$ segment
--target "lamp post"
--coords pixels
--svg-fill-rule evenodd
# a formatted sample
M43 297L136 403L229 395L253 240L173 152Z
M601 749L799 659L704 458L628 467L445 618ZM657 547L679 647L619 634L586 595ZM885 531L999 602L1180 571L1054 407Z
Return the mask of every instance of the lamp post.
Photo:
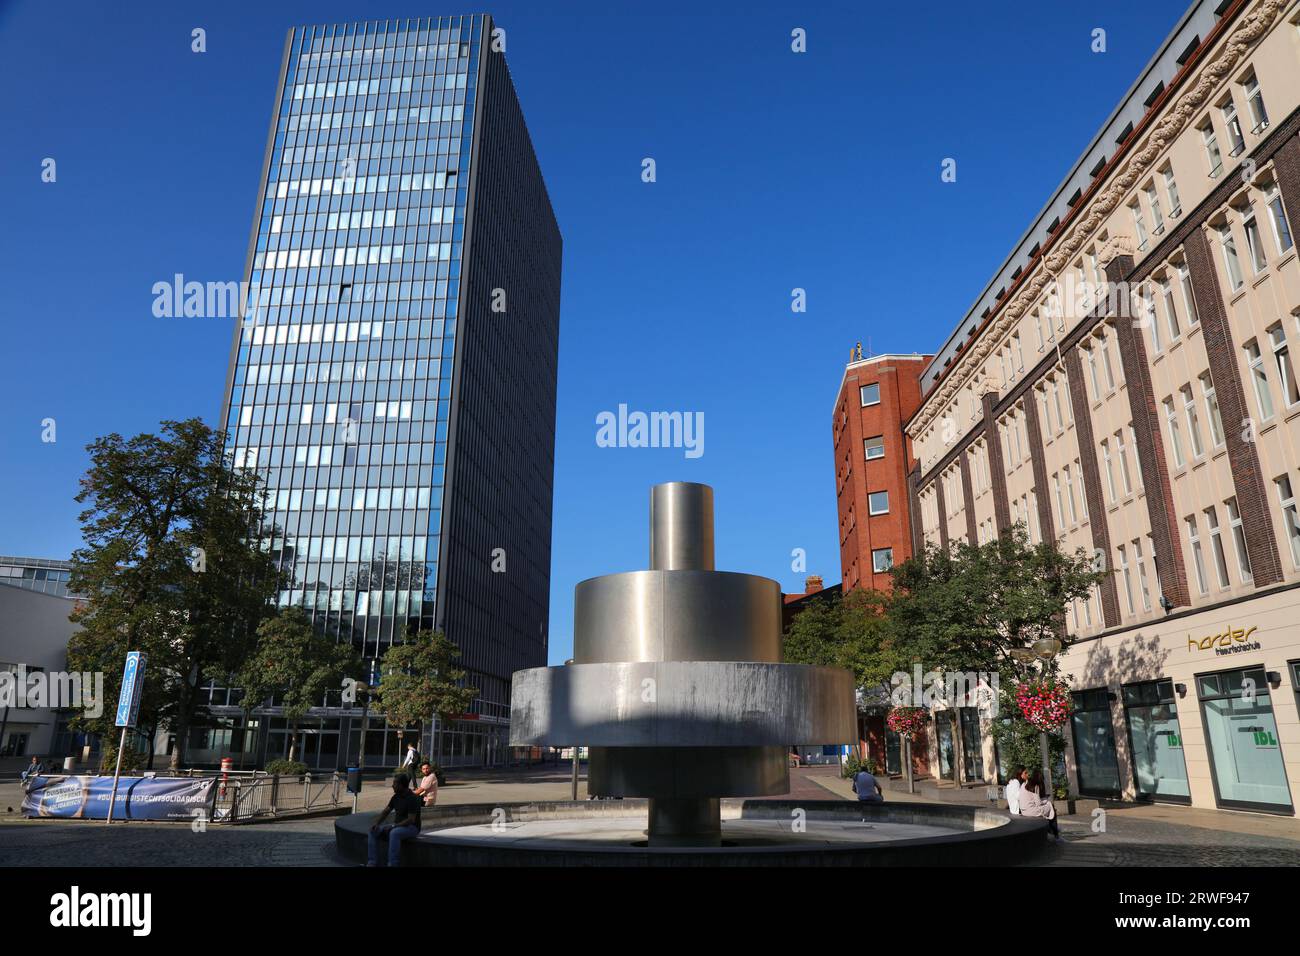
M576 743L573 745L571 779L571 798L575 803L578 799L579 771L579 749ZM571 665L575 662L572 658L565 661L565 665Z
M1032 654L1040 660L1040 675L1045 677L1048 666L1059 652L1063 643L1056 637L1045 637L1035 642L1032 646ZM1040 731L1040 747L1047 799L1051 799L1054 789L1050 764L1047 735L1045 731Z
M1039 672L1041 677L1045 675L1047 664L1059 651L1062 642L1055 638L1045 638L1036 642L1030 647L1015 647L1010 650L1010 656L1019 663L1027 665L1035 661L1040 662ZM1041 762L1045 786L1048 792L1052 792L1052 780L1047 732L1040 730L1039 737Z

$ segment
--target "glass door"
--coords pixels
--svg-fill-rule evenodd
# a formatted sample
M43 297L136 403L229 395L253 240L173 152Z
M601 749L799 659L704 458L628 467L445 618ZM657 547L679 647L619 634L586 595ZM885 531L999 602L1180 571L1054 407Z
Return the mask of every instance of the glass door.
M1260 667L1197 676L1197 683L1218 804L1224 807L1292 813L1291 798L1265 671Z
M952 716L951 711L938 711L935 715L937 740L938 744L939 772L940 778L955 780L956 769L955 764Z
M901 742L898 734L886 728L886 754L885 769L888 774L901 774Z
M978 710L974 707L961 707L958 711L962 741L962 754L964 779L968 781L983 780L982 741L980 733Z
M1137 799L1185 803L1190 803L1190 792L1172 679L1126 685L1121 689L1132 758Z
M1110 696L1106 687L1073 693L1074 710L1071 715L1071 720L1080 794L1094 796L1119 797L1120 787L1117 757L1109 703Z

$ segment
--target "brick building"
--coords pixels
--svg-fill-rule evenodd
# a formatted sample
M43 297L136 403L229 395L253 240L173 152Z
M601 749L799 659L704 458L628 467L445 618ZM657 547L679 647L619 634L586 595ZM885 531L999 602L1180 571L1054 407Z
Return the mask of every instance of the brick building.
M888 570L895 561L904 561L913 553L908 481L912 463L911 442L903 427L921 405L920 377L931 355L885 355L853 359L846 367L835 405L833 428L842 582L845 591L860 587L889 590L891 580Z
M893 585L888 568L913 554L912 518L909 494L909 476L913 461L911 442L903 427L918 409L921 399L920 378L931 356L887 354L861 358L859 353L846 367L835 404L833 432L843 592L862 587L886 591ZM883 723L888 708L882 701L864 700L859 705L859 753L873 758L889 773L901 773L899 739ZM922 742L912 752L915 773L929 774L928 748Z
M986 541L1020 523L1034 541L1054 540L1066 551L1083 548L1112 572L1091 597L1069 609L1062 671L1070 676L1077 706L1066 735L1071 789L1084 794L1293 815L1300 778L1300 515L1300 380L1290 346L1300 338L1300 269L1293 232L1300 199L1300 10L1291 0L1202 0L1191 6L921 377L924 399L906 427L919 459L911 484L917 548L921 542ZM938 738L940 775L966 780L993 777L999 761L984 718L960 712L947 716L947 741Z

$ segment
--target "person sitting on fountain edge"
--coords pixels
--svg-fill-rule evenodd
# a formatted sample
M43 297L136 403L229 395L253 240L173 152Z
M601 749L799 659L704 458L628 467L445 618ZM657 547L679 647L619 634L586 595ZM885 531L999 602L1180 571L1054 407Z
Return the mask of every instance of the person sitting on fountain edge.
M389 866L400 866L401 845L406 840L419 835L421 825L421 799L410 791L407 774L399 773L394 777L392 785L394 794L384 811L377 817L368 834L368 866L379 866L379 840L387 833L389 843L387 861ZM385 825L384 821L390 813L395 814L394 824Z
M853 784L853 791L857 794L859 803L883 803L883 791L874 775L864 766L855 777Z

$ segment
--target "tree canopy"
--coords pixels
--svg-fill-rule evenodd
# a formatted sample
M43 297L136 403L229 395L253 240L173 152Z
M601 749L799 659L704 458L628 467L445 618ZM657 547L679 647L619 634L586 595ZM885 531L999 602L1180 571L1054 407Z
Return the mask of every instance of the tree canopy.
M197 419L162 422L159 434L143 433L127 439L115 433L97 439L88 446L91 461L75 500L86 506L80 515L84 545L73 553L70 590L84 597L70 618L82 627L68 643L69 667L104 672L108 703L117 698L125 652L138 649L149 655L139 720L142 728L154 728L165 722L176 733L171 766L181 766L190 727L201 712L196 688L205 676L226 679L252 652L257 624L272 611L268 602L278 589L276 567L268 551L259 546L264 518L257 474L232 468L225 452L226 435ZM101 718L76 717L75 728L103 734L111 732L113 717L110 710Z

